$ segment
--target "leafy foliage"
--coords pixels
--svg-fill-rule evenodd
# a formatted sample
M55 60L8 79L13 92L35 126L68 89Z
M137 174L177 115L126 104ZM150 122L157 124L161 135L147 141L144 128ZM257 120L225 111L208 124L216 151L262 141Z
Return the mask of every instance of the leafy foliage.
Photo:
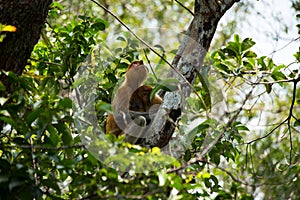
M74 125L73 101L70 99L71 91L79 85L82 80L75 77L87 61L101 67L102 72L96 72L97 90L96 110L99 124L103 127L106 115L110 110L109 103L115 86L129 63L142 57L137 40L125 34L116 38L123 44L118 48L111 48L105 43L106 33L112 22L87 14L65 19L64 7L57 3L53 3L42 39L36 46L31 56L30 62L20 77L11 72L6 72L15 89L10 95L0 97L0 120L4 123L0 137L0 189L1 199L173 199L254 199L254 188L259 187L266 197L278 199L299 198L299 138L299 89L296 85L299 81L299 72L295 69L291 70L285 65L276 65L272 59L265 56L258 57L252 49L255 43L251 38L242 39L237 35L222 48L212 52L211 57L214 64L214 71L222 77L224 89L229 94L225 105L229 108L220 119L213 116L199 122L191 131L186 131L185 126L201 118L213 104L210 97L215 89L203 78L211 74L206 71L200 72L195 88L205 102L193 95L188 100L188 114L182 116L178 133L189 146L178 161L155 171L129 174L120 173L97 160L84 146ZM158 80L155 91L174 89L177 80ZM164 8L175 6L169 2L162 2L155 11L162 19L162 24L166 19ZM139 154L149 151L136 146L127 146L111 136L116 145L123 145L132 152ZM260 118L266 126L258 132L250 123ZM107 54L95 56L95 46L100 43ZM270 109L277 114L267 114L260 112L270 104L269 97L274 104ZM299 51L294 56L299 64ZM199 152L208 151L199 159ZM153 153L159 154L159 149L151 149ZM0 83L0 91L5 91L5 87ZM124 17L128 16L128 11L124 9ZM288 98L279 98L283 94ZM142 23L137 18L135 23Z

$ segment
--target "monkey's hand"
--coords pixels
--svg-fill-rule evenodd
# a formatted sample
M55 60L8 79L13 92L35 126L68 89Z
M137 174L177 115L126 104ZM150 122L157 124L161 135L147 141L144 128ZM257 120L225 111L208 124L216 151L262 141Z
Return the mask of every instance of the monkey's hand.
M146 118L143 116L138 116L133 120L132 120L130 124L129 124L124 132L126 133L124 141L133 144L135 144L137 141L142 135L144 131L147 124Z

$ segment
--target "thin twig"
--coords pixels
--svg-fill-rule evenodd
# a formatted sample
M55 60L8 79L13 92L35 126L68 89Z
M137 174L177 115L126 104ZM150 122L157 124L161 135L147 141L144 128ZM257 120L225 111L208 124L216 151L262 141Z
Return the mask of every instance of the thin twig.
M68 149L83 148L86 146L82 144L79 145L72 145L68 146L52 147L43 146L33 145L15 145L7 146L8 148L15 149L19 148L24 149L31 149L32 151L35 150L39 149L42 150L63 150Z
M297 83L299 82L295 81L294 80L293 89L293 93L292 100L289 112L288 121L289 138L290 140L290 164L292 164L292 157L293 145L292 138L291 123L291 119L293 115L293 110L295 103L296 99Z
M276 50L274 50L268 55L270 55L282 50L288 46L292 43L300 39L300 35L299 37L293 39L286 44L280 48Z
M224 134L232 124L237 118L240 113L243 109L244 106L251 96L253 92L254 88L254 86L248 93L245 98L241 106L236 112L234 116L230 118L223 130L216 138L212 141L210 143L201 153L196 154L196 157L195 157L191 159L187 162L182 164L180 167L172 169L169 170L168 173L182 170L187 167L198 162L203 162L203 158L219 140Z
M155 72L154 71L150 61L147 55L147 53L145 49L144 50L144 54L148 63L153 74L157 82L158 80L158 79Z
M230 176L231 179L236 182L247 186L255 187L263 185L264 184L250 184L238 178L232 173L224 168L218 165L208 161L204 160L196 160L198 161L192 164L198 163L202 163L207 164L216 168L217 169L218 169L224 172L229 176ZM183 169L176 168L174 169L168 170L167 173L171 173L176 172Z
M293 114L293 110L296 98L296 94L297 84L300 80L300 77L296 78L298 79L294 79L292 80L294 84L293 91L293 95L288 117L281 122L268 133L265 135L261 137L259 137L255 139L245 143L246 144L251 144L259 140L265 139L266 138L270 135L281 126L287 122L288 126L290 126L290 121ZM291 147L290 151L292 151L293 146L292 145L291 140L290 138ZM291 132L288 133L291 134ZM290 154L291 156L291 153ZM291 160L291 157L290 158Z
M38 179L37 170L37 166L35 157L34 153L35 149L33 147L33 142L31 137L30 140L30 145L27 146L30 146L31 152L32 165L33 169L34 185L37 190L38 184ZM37 198L37 194L35 191L35 195Z
M287 79L275 81L262 82L252 83L250 83L254 85L265 84L272 84L283 83L296 82L294 81L298 82L300 79L300 78L296 78L298 79Z
M138 40L148 48L155 54L159 57L176 72L184 81L185 82L191 87L197 97L201 100L202 100L201 96L199 95L197 91L193 86L179 70L175 67L167 60L162 56L152 47L145 41L141 38L135 33L117 16L115 14L100 3L95 0L90 0L93 2L98 6L100 7L112 16L123 26Z
M29 59L29 60L38 62L43 63L49 65L63 66L61 65L63 64L52 62L42 61L38 59L30 58Z
M191 14L194 16L194 13L188 8L180 2L177 0L174 1L177 3Z
M285 119L285 120L281 122L268 133L265 135L257 138L248 142L244 143L245 144L249 144L249 145L259 140L265 139L266 138L270 135L281 126L289 119Z

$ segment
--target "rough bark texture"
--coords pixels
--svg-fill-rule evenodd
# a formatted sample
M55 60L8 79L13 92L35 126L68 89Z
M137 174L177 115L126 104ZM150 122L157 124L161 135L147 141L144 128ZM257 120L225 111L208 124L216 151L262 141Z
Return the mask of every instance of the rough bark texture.
M49 7L53 0L0 0L0 23L8 25L12 25L16 27L17 31L13 33L6 33L6 36L2 43L0 43L0 70L11 71L19 75L23 72L34 46L39 40L41 31L46 19L48 13ZM7 92L12 90L10 83L5 80L4 74L0 75L2 81L7 88Z
M196 75L201 66L207 51L208 51L219 21L226 11L231 8L234 3L240 0L195 0L194 17L187 31L186 37L179 48L177 53L172 63L172 64L186 79L192 85L196 79ZM169 77L176 78L180 80L181 85L180 85L183 95L180 95L178 91L169 92L165 95L163 103L154 120L151 128L152 132L150 137L142 139L141 144L147 146L157 146L162 148L167 145L174 131L175 127L174 122L177 122L181 114L183 98L187 98L191 92L191 88L182 77L179 76L178 73L171 69L169 73Z

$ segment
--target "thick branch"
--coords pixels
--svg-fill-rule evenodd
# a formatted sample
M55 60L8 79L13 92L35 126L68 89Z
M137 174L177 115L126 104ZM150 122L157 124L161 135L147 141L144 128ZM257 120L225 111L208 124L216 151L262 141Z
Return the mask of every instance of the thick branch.
M155 118L149 133L150 137L142 139L141 144L147 146L153 146L164 147L169 141L174 131L176 123L181 115L183 107L182 103L184 98L189 97L192 88L187 85L193 84L196 78L196 75L200 68L208 50L217 27L218 22L225 13L237 0L215 0L211 1L203 0L196 0L195 2L194 17L187 31L187 35L179 48L177 53L172 63L172 65L186 78L184 79L180 76L172 69L170 69L168 77L176 78L181 82L179 89L182 91L183 97L179 91L169 92L165 95L163 103ZM187 84L185 80L189 80L189 84Z

